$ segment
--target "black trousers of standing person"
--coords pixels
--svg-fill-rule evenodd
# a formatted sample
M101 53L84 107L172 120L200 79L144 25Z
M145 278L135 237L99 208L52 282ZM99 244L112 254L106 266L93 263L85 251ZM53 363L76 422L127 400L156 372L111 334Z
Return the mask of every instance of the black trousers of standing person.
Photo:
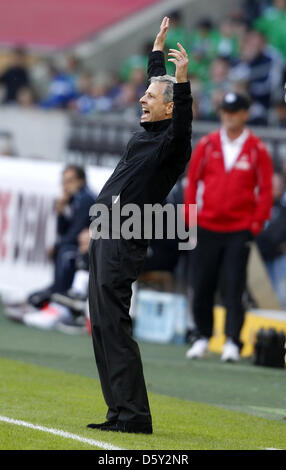
M117 420L151 424L151 416L143 373L142 363L138 346L132 335L132 323L129 312L132 290L132 284L137 278L145 258L148 242L143 240L107 239L100 238L90 242L89 255L90 282L89 287L89 304L92 336L94 352L104 397L108 407L107 420Z
M193 280L194 284L193 307L194 318L199 334L204 337L211 338L213 331L213 310L216 291L220 280L222 281L222 288L223 302L226 310L225 336L231 338L239 347L243 346L240 340L240 332L243 325L245 312L242 299L246 284L247 265L250 249L250 241L253 239L250 231L246 230L228 233L224 232L215 232L198 227L198 243L193 254Z

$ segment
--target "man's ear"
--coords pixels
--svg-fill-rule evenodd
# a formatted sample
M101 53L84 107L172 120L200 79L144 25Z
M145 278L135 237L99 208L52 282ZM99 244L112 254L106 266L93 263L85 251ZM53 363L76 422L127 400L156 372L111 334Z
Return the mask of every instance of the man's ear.
M245 115L245 124L249 119L249 112L250 111L246 110Z
M173 113L174 102L172 101L171 101L167 103L166 111L166 115L167 114L169 115Z

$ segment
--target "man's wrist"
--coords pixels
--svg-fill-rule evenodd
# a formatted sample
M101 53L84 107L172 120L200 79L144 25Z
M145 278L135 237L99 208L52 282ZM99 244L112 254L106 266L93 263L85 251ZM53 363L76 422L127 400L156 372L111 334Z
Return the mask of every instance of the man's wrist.
M155 43L154 43L152 51L154 52L155 51L159 51L163 52L164 50L164 45L162 46L163 45L159 45Z
M183 77L176 77L177 83L186 83L188 81L187 76Z

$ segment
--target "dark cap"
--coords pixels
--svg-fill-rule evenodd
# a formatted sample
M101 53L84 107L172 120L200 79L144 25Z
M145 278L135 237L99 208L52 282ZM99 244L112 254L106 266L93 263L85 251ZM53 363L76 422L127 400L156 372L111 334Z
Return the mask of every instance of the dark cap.
M235 112L243 109L248 110L250 106L250 102L248 98L244 95L232 92L228 92L224 97L222 103L220 107L221 109L226 111Z

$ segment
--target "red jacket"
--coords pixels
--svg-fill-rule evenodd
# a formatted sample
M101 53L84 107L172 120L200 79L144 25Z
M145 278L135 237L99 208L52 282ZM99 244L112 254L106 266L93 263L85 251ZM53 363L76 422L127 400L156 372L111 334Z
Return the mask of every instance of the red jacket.
M273 167L271 158L263 142L250 131L241 151L231 170L227 172L225 168L220 135L220 130L207 135L200 140L193 153L188 169L185 190L185 219L188 226L192 223L189 218L188 204L198 204L198 225L206 229L221 232L230 232L248 229L256 236L263 227L264 222L269 218L272 205L272 179ZM198 182L203 182L202 195L197 199Z

